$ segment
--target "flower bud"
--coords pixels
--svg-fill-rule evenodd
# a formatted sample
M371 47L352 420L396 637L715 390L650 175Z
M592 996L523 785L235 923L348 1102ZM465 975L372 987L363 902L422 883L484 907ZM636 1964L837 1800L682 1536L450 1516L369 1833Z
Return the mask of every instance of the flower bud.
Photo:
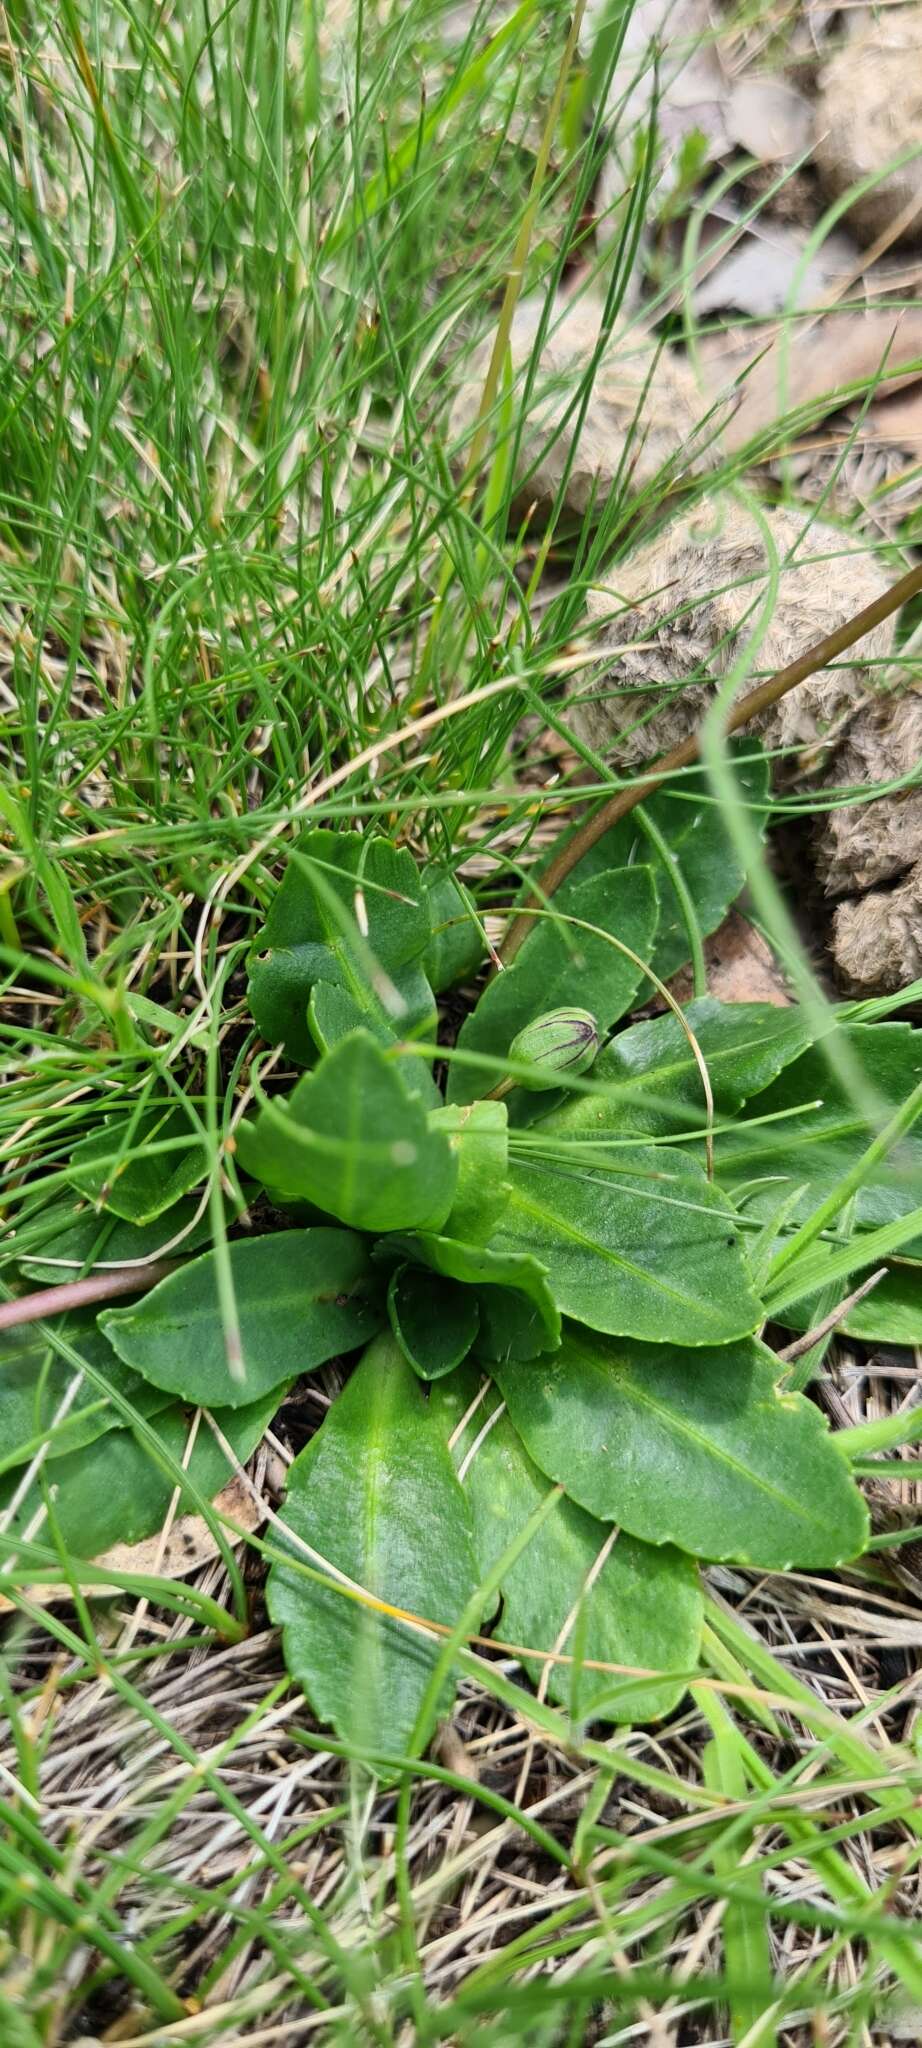
M543 1014L524 1027L514 1038L509 1049L509 1058L517 1063L527 1064L533 1069L529 1075L515 1074L514 1084L535 1091L549 1090L559 1085L558 1076L583 1073L591 1066L599 1049L600 1037L596 1018L587 1011L569 1006Z

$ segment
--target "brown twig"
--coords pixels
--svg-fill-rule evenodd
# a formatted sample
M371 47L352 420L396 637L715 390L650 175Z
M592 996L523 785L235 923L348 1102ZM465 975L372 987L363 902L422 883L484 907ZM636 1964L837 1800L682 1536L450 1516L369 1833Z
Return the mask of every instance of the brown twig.
M67 1282L0 1303L0 1331L13 1328L57 1314L127 1295L145 1292L184 1262L176 1260L153 1261L143 1267L124 1268L90 1275L83 1279Z
M777 1353L778 1359L788 1365L795 1363L834 1330L886 1275L887 1267L881 1267L844 1299L818 1324ZM848 1422L842 1424L840 1418L840 1426L850 1426Z
M779 701L790 690L823 668L922 590L922 565L907 573L882 596L743 697L728 713L726 733L733 733ZM551 861L534 893L536 903L544 905L598 839L658 788L675 772L692 765L700 758L700 728L667 753L651 769L628 788L617 792L581 825ZM505 966L515 957L530 929L533 913L525 907L513 918L499 951Z

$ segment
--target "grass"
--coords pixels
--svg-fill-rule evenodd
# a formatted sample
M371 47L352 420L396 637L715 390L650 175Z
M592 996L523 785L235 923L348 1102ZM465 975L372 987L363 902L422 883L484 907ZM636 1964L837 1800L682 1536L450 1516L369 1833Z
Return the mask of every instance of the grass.
M613 320L636 267L653 159L641 136L635 186L612 206L613 247L600 259L584 222L607 142L592 94L618 55L610 23L568 50L569 10L528 0L502 18L421 1L393 9L307 0L7 2L0 53L4 147L0 162L0 700L5 861L0 877L4 1291L41 1237L73 1147L113 1108L139 1108L154 1085L192 1104L209 1157L211 1219L219 1241L242 1200L227 1139L251 1052L241 965L296 822L376 821L466 872L493 932L503 863L526 863L576 798L611 784L603 763L559 753L561 679L591 656L578 637L586 582L668 512L673 478L632 502L628 477L594 530L508 537L509 463L458 480L447 435L449 402L472 340L524 290L552 290L577 258L597 267ZM713 1573L706 1665L685 1709L665 1726L595 1739L523 1684L518 1660L460 1650L461 1704L434 1762L397 1761L396 1791L313 1727L259 1606L265 1538L215 1554L184 1585L164 1576L162 1551L101 1605L74 1588L67 1608L40 1606L40 1571L60 1571L52 1501L45 1525L1 1567L13 1605L0 1673L7 1732L0 1760L0 2030L14 2048L92 2039L143 2044L296 2041L658 2042L867 2043L895 1998L922 2007L922 1969L911 1928L922 1840L911 1659L919 1624L909 1597L872 1560L848 1578L774 1580ZM327 1370L285 1408L253 1467L257 1493L276 1502L288 1458L322 1416L335 1380ZM899 1376L845 1359L845 1399L853 1422L900 1409ZM526 417L497 353L483 421ZM667 317L690 319L681 257L657 286ZM778 908L765 875L760 905L770 929Z

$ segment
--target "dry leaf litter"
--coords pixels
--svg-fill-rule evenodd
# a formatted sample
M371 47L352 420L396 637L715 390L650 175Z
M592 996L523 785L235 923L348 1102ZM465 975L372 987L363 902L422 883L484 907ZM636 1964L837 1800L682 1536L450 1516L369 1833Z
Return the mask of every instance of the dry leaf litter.
M868 29L849 35L822 70L816 109L815 159L826 195L835 201L850 193L855 186L868 186L849 201L848 217L858 234L868 240L894 228L900 238L917 243L922 237L922 10L917 6L881 7Z

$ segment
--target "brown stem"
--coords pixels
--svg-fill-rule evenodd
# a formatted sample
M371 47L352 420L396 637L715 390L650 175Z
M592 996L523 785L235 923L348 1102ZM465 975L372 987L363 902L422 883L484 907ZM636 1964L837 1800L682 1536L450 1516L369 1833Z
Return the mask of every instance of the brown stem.
M143 1267L123 1268L50 1287L0 1304L0 1330L12 1328L57 1314L130 1294L145 1292L176 1269L183 1261L160 1260Z
M735 732L811 675L818 672L922 590L922 565L907 573L883 595L739 700L729 713L726 724L727 734ZM617 792L577 829L570 840L554 856L533 893L537 904L546 902L600 837L659 787L673 773L695 763L700 758L700 728L667 753L629 788ZM533 914L527 907L514 916L499 951L504 966L515 957L530 929Z
M888 1268L882 1267L864 1281L816 1325L776 1354L778 1360L790 1365L796 1362L836 1328L886 1275ZM840 1417L839 1426L851 1426L851 1417L843 1424Z

